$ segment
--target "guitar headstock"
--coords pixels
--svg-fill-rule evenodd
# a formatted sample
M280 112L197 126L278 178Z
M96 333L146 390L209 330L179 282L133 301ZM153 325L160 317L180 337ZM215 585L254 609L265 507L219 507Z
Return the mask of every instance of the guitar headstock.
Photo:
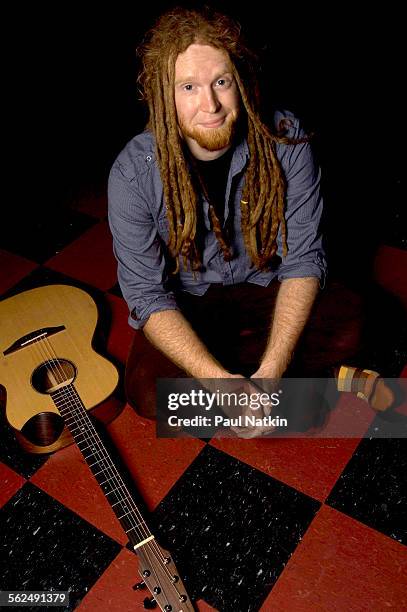
M152 594L153 600L146 598L145 603L145 608L154 608L156 603L163 612L194 612L195 609L190 600L174 562L169 552L164 549L153 539L145 545L137 549L136 552L139 558L139 573L144 583Z

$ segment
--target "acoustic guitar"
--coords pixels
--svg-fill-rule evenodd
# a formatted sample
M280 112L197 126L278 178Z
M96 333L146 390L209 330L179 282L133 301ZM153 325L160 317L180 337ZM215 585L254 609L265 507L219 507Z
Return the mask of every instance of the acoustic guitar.
M194 608L169 552L160 546L149 528L89 417L88 411L100 407L115 389L118 383L118 373L114 365L91 348L98 317L97 307L91 296L84 291L68 285L50 285L23 292L0 302L0 384L6 391L6 418L25 450L37 453L51 452L70 443L75 442L122 526L139 558L139 573L142 579L134 588L148 587L154 598L146 598L144 604L147 609L158 605L164 612L192 612ZM117 407L104 409L105 422L119 413Z

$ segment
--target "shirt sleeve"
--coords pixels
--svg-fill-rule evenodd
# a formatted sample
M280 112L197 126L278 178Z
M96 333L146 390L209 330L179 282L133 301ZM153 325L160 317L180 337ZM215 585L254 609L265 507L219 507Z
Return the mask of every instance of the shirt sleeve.
M321 171L315 163L309 142L292 145L286 145L285 154L281 160L287 183L286 219L288 252L286 257L282 257L282 240L280 231L277 239L278 249L277 253L283 259L278 269L278 277L280 281L288 278L315 277L319 278L321 289L324 285L327 271L327 263L322 241L321 222L323 203L320 188ZM295 137L301 137L305 133L299 127L298 120L295 118Z
M167 281L166 264L163 246L152 214L136 177L128 178L120 163L116 161L110 173L108 186L109 216L109 223L113 238L113 250L118 263L118 278L121 289L130 311L129 324L136 329L142 328L152 313L164 310L178 310L174 293L166 288Z

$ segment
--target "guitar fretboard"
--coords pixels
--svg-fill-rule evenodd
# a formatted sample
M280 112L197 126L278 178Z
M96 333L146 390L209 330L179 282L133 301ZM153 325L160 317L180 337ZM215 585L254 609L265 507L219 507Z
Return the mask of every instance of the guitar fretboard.
M135 549L143 542L150 539L152 535L118 471L94 426L73 384L68 384L51 393L52 398L72 435L76 443L128 537Z

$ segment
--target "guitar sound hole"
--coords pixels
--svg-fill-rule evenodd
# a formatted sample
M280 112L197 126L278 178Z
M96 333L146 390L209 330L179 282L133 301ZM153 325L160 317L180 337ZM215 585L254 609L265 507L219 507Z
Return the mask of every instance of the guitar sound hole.
M24 425L21 431L25 438L37 446L47 446L53 444L60 436L63 430L64 422L61 416L51 412L43 412L35 415Z
M40 393L49 394L73 382L76 377L76 369L72 363L63 359L53 359L43 363L34 370L31 381L34 388Z

